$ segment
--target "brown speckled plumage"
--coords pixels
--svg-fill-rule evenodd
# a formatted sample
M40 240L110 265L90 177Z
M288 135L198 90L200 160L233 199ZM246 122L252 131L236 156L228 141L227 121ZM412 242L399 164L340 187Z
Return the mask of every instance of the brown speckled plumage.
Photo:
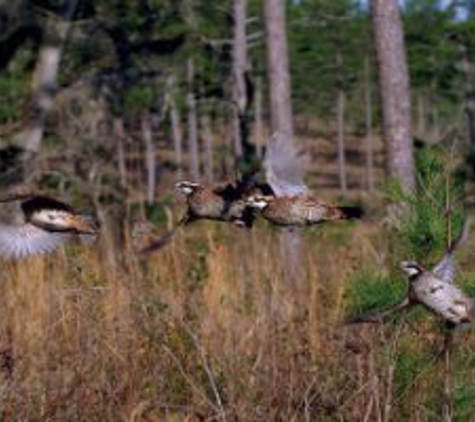
M320 223L325 221L345 219L345 214L337 207L316 199L307 197L271 197L267 199L268 203L262 210L261 215L267 220L277 225L288 226L306 226Z

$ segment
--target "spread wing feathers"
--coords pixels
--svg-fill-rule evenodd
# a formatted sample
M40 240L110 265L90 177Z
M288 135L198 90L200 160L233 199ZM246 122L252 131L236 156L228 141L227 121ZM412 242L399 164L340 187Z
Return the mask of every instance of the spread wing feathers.
M448 252L443 258L434 268L432 272L441 280L446 283L453 283L454 281L456 272L454 256L452 252Z
M304 182L304 177L309 160L308 156L297 152L291 143L282 138L282 136L274 135L268 144L264 163L267 181L273 190L275 195L279 197L286 196L290 197L308 194L308 189Z
M452 243L448 251L441 261L436 265L432 271L438 278L447 283L453 283L456 275L456 270L454 254L457 249L461 244L465 242L468 236L471 223L471 219L467 218L464 223L461 234Z
M41 229L31 224L26 224L19 227L4 225L0 225L0 257L4 259L21 259L30 256L50 253L66 242L71 238L71 234L67 233L51 233Z

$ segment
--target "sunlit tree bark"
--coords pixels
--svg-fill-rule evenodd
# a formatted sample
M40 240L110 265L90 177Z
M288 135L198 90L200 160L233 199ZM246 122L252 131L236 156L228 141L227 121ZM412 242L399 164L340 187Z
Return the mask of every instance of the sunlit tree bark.
M115 139L117 147L117 164L119 172L122 187L127 187L127 174L125 156L125 149L124 145L125 139L125 133L123 119L122 117L116 117L113 122L113 132Z
M374 150L373 127L373 103L371 81L371 64L368 56L365 60L364 77L364 86L365 108L365 127L366 131L365 138L366 143L365 147L366 151L366 186L369 192L373 192L375 187L374 176Z
M145 165L147 173L147 185L146 189L147 195L146 194L148 204L153 204L155 200L156 186L156 146L153 138L152 125L151 120L149 115L143 115L141 123L142 137L144 142L145 148Z
M399 8L397 0L371 0L371 11L375 40L378 65L383 117L383 131L385 140L387 167L388 175L400 181L404 188L411 191L415 188L415 176L413 150L413 140L411 130L411 110L409 81L402 25Z
M293 143L293 127L290 78L285 16L285 2L281 0L264 0L264 9L266 33L267 67L269 86L271 127L273 132L286 142ZM299 290L302 279L302 245L300 233L289 230L283 230L281 238L282 260L287 284L295 290Z
M167 80L167 95L169 96L168 101L170 109L170 120L175 160L177 168L177 179L180 180L183 178L183 138L180 111L176 102L175 79L174 75L172 73Z
M293 127L292 114L291 91L289 67L284 2L283 0L265 0L264 4L266 35L267 59L267 68L270 87L269 91L270 99L271 125L274 132L278 132L282 138L286 138L289 142L293 142Z
M30 178L33 174L35 158L40 150L47 116L53 105L56 91L56 82L63 46L70 28L70 22L76 9L77 0L69 0L62 16L50 16L44 29L43 44L40 48L32 77L30 98L24 127L14 138L14 144L21 148L24 152L22 159L23 174L19 177L22 180Z
M243 132L242 124L247 108L247 98L245 76L247 68L247 51L246 28L246 0L233 0L233 20L234 24L233 29L233 102L234 132L234 146L235 154L238 159L242 158L243 152Z
M209 115L204 112L201 117L201 134L203 142L204 152L204 170L206 181L211 182L214 180L214 170L213 147L214 144L213 140L213 136L210 119Z
M336 110L337 132L338 158L339 179L340 189L343 195L347 193L346 155L345 140L345 112L346 98L344 88L344 77L343 58L341 52L337 50L336 59L336 70L339 74L337 92Z
M187 76L188 88L187 97L188 119L188 142L190 166L190 175L193 180L197 182L200 178L199 157L198 136L197 119L196 102L194 90L194 62L192 58L187 59Z

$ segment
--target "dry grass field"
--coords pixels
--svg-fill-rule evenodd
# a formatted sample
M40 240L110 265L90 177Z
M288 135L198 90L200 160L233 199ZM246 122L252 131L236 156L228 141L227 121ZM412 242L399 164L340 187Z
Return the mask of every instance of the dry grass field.
M0 290L0 419L7 421L27 420L70 421L400 421L440 421L443 364L434 360L443 339L436 319L419 310L383 325L344 326L344 317L364 306L386 306L405 293L404 279L390 263L390 253L384 232L377 223L343 223L310 230L303 235L302 282L289 287L283 277L279 232L262 223L251 231L201 221L178 233L170 246L145 258L128 252L120 269L108 264L101 239L92 249L77 245L49 257L32 259L15 264L2 263ZM453 367L453 397L456 420L466 421L475 419L474 388L475 364L472 352L475 338L469 330L457 335ZM467 246L461 254L463 281L475 280L475 266Z

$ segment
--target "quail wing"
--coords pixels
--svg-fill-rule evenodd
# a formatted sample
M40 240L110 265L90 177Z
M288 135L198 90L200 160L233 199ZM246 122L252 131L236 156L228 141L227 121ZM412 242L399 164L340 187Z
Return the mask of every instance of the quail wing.
M71 234L67 233L51 233L28 223L21 226L0 225L0 257L6 260L13 259L19 259L35 255L50 253L66 242L71 238Z
M439 279L447 283L453 283L455 278L456 272L456 268L454 254L458 247L463 243L464 243L468 236L471 223L471 219L467 218L464 223L461 233L458 238L453 241L448 251L438 264L434 268L432 271Z
M455 264L455 260L452 252L448 252L442 259L434 268L432 271L441 281L452 284L454 282L456 271Z
M308 194L308 189L304 182L304 177L308 163L308 156L298 153L290 142L286 141L281 135L277 134L269 141L264 162L264 166L266 171L266 178L275 195L279 197L285 196L290 197L299 196Z

